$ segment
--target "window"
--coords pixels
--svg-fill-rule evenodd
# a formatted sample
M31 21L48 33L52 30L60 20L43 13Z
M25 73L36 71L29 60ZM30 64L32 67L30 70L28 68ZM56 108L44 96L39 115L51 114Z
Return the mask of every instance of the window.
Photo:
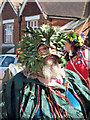
M14 57L7 56L2 63L1 67L8 67L10 63L14 63L15 59Z
M2 61L4 57L5 56L0 56L0 65Z
M38 20L34 20L36 21L27 21L27 28L32 27L35 31L38 27Z
M35 31L38 27L38 22L40 19L40 15L37 15L33 16L25 17L25 20L27 24L27 28L32 27Z
M5 24L4 27L4 43L13 43L13 24Z

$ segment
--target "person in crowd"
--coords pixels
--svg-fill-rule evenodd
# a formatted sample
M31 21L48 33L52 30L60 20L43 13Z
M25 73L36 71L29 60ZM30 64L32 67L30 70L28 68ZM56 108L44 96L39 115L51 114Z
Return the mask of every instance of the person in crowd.
M88 50L87 55L89 57L88 60L89 60L88 63L89 75L89 79L90 77L90 28L87 35L87 37L84 42L85 47L88 49L87 52Z
M65 33L65 41L66 39L65 46L65 52L64 52L66 56L67 64L66 69L72 70L73 71L78 74L80 78L82 81L82 83L90 89L90 79L89 74L90 64L89 66L90 62L90 58L89 53L90 55L90 50L88 49L89 47L88 48L84 47L85 35L83 33L79 34L78 34L74 32L68 32L70 33Z
M2 114L1 116L2 120L6 119L9 120L33 120L38 119L42 120L61 119L70 119L68 120L76 119L80 120L87 119L87 114L88 104L90 101L90 95L89 91L86 86L83 85L78 75L72 71L64 69L65 61L62 53L61 52L61 48L58 46L62 45L61 41L60 40L60 35L53 28L43 25L36 31L34 31L31 27L29 28L31 29L22 31L25 32L25 36L23 36L23 41L21 41L20 49L23 53L19 54L21 57L18 61L22 63L22 66L25 65L25 69L17 74L9 80L3 85L2 96L2 102L0 105L2 108Z
M10 79L18 73L24 69L24 65L23 67L21 63L10 63L8 67L9 68L5 70L4 75L2 79L3 83ZM20 58L19 54L18 53L19 49L16 49L16 59L19 60ZM19 43L19 45L20 45L20 44Z

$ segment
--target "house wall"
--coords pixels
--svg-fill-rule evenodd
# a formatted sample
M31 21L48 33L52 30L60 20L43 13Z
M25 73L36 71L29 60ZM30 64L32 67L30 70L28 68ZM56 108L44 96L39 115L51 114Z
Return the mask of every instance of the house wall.
M39 14L41 14L41 12L36 3L34 2L27 2L22 14L24 16L31 16Z
M19 27L18 18L15 18L14 21L14 32L13 30L14 34L13 32L13 39L14 37L13 41L15 45L17 45L19 41Z
M61 27L65 25L66 24L72 20L64 19L53 19L52 23L53 21L53 26L57 26Z
M17 17L15 13L9 3L10 2L6 2L6 3L2 12L2 19L5 20L9 19L13 19Z
M40 18L38 22L38 26L39 26L44 23L47 24L47 21L44 17L36 3L37 2L27 2L27 3L22 13L22 19L21 26L21 30L25 29L26 28L26 24L25 17L29 17L37 15L40 15ZM24 35L21 31L21 36Z
M40 15L40 20L39 18L38 24L39 26L43 24L43 23L49 25L53 25L51 26L55 27L59 26L59 28L63 26L72 20L66 19L58 19L52 18L54 19L49 18L45 19L39 8L35 2L27 2L25 7L22 13L21 29L22 30L26 28L26 24L25 17L35 16L36 15ZM6 2L5 6L2 12L1 18L3 19L1 20L5 20L14 19L14 30L13 39L15 46L18 45L19 41L19 24L18 17L15 13L11 6L10 6L9 2ZM4 40L4 31L3 33L4 28L2 27L4 26L3 23L1 27L0 25L1 30L0 28L0 34L3 36L0 36L0 46L1 46ZM79 32L81 28L81 27L77 29L74 31L78 31ZM88 23L87 25L85 25L83 29L87 27L85 26L88 26ZM21 31L21 36L24 35ZM86 31L85 34L87 34Z
M2 16L0 14L0 45L1 47L2 43ZM2 48L0 47L0 54L2 53Z
M59 26L59 28L65 25L66 24L72 20L66 19L57 19L53 18L55 19L48 18L47 20L47 24L52 26L55 27Z
M38 26L42 25L44 23L44 24L47 24L47 20L44 18L43 14L37 14L37 15L40 15L40 18L38 22ZM26 21L25 21L25 17L27 17L27 16L22 16L22 22L21 22L21 30L25 29L26 28ZM23 32L21 32L21 36L24 35ZM28 16L30 16L29 14ZM31 15L32 17L33 15ZM36 14L35 14L36 15Z
M18 33L18 29L17 24L18 24L15 19L17 19L17 16L9 3L10 2L6 2L6 3L3 9L1 16L2 16L2 20L7 20L14 19L14 24L13 22L14 26L14 30L13 33L14 31L13 39L14 43L16 40L15 36L19 37L18 36L18 34L17 35L15 31L17 31L17 33ZM2 22L2 37L3 35L2 40L2 44L4 41L4 24ZM1 46L1 45L0 44L0 46Z
M37 15L40 15L40 18L38 22L38 26L42 25L44 22L44 24L53 25L54 27L58 26L61 27L67 23L71 21L72 20L64 19L54 19L52 20L48 18L49 19L45 19L43 15L35 2L27 2L27 3L22 13L22 18L21 29L25 29L26 25L25 17L29 17ZM24 33L21 33L21 37L23 34Z
M44 18L43 14L40 14L39 26L43 24L47 24L47 19Z

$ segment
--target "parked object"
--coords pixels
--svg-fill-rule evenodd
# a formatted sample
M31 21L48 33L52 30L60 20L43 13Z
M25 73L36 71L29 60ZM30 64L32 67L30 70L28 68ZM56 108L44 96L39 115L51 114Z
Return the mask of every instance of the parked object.
M0 70L0 80L2 80L5 74L6 73L2 70Z
M3 79L4 75L4 72L9 68L9 64L12 63L17 63L17 60L16 55L12 54L2 54L4 55L0 55L0 79ZM2 75L2 73L3 73L3 74Z
M16 64L11 63L10 65L9 63L9 66L7 70L5 70L3 80L2 78L3 82L3 83L10 79L18 73L22 71L24 68L21 64L22 63L14 63Z

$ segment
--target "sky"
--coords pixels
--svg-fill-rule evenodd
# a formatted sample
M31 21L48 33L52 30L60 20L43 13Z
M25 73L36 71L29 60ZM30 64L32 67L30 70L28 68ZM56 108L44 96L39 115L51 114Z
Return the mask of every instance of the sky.
M47 2L45 1L50 2L89 2L89 0L39 0L39 1L43 2ZM10 1L17 2L23 2L23 0L12 0ZM5 0L0 0L1 2ZM33 0L28 0L31 1Z

